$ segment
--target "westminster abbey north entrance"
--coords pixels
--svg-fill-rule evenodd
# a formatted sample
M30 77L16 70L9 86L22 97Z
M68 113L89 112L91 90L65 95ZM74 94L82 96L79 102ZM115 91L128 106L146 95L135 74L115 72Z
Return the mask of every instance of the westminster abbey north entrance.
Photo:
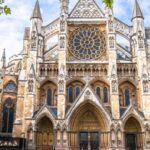
M98 150L102 147L104 147L104 148L108 146L109 133L107 131L106 133L106 128L105 121L101 118L102 116L97 110L94 106L90 104L86 104L83 109L79 109L80 113L79 114L77 110L75 113L77 114L75 116L74 114L70 126L71 131L69 133L69 146L71 149L72 150Z

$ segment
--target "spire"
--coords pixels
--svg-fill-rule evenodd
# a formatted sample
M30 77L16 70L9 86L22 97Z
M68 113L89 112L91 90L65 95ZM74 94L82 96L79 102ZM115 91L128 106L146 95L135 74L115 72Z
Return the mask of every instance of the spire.
M37 18L41 19L43 21L40 9L39 1L37 0L33 11L32 15L30 19Z
M5 50L4 48L1 60L2 64L2 67L5 68L6 66L6 59Z
M133 10L133 15L132 19L136 18L140 18L144 19L143 15L137 0L135 0L134 11Z

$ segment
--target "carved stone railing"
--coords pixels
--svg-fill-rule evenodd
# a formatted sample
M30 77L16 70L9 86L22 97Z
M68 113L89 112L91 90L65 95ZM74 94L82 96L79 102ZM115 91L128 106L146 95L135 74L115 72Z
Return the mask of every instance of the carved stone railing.
M92 76L96 77L101 76L106 76L108 72L108 64L67 64L67 72L69 77L77 77Z
M131 63L127 63L121 64L123 63L118 63L117 66L117 71L118 77L133 77L137 76L137 69L136 64Z
M45 42L46 41L54 35L56 35L59 31L59 25L60 27L59 22L59 18L55 20L49 24L47 26L43 27L43 34L45 38Z
M47 76L52 77L57 77L58 75L58 64L54 64L50 63L52 64L40 64L40 69L39 67L40 71L40 77L49 77Z
M123 36L127 39L130 40L130 37L132 33L132 28L119 20L115 18L114 22L115 26L115 28L116 32L117 32Z

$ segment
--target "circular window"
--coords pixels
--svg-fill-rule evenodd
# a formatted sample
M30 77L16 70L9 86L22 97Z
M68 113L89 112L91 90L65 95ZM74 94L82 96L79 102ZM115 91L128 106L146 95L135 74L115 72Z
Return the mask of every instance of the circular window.
M94 59L98 59L105 50L106 48L106 42L104 34L97 29L98 28L87 27L83 27L76 30L76 31L72 33L71 38L69 40L69 47L70 51L76 58L81 59L87 59L85 60Z
M11 81L7 84L6 89L8 91L14 91L16 88L15 84Z

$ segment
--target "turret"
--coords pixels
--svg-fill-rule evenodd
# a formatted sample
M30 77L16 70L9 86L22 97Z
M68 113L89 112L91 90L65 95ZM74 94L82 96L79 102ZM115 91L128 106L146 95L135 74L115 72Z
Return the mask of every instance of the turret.
M39 1L37 0L32 14L30 19L31 21L31 30L35 29L36 27L39 34L41 32L41 28L43 20L42 17L40 9Z
M5 72L6 66L6 59L5 50L4 48L3 52L0 62L0 73L2 76Z
M135 0L135 3L133 13L132 19L133 25L133 32L135 33L139 32L143 32L145 35L144 26L144 18L141 10L137 0Z
M37 0L35 6L35 7L32 14L31 19L30 17L31 23L30 32L31 46L31 50L37 50L38 40L38 35L42 34L41 33L41 29L43 20L41 15L39 1Z
M133 56L135 59L133 59L133 61L137 61L136 58L140 56L142 54L138 54L139 49L141 52L141 50L145 51L145 34L144 19L143 15L137 0L135 0L135 4L134 7L132 20L133 26L132 44L132 48ZM142 74L139 71L140 75Z
M30 43L29 58L29 62L33 61L31 62L34 64L35 68L35 72L36 72L39 70L37 69L40 62L42 62L43 54L44 43L44 39L41 32L42 24L43 21L40 9L39 1L37 0L31 17L30 19L31 19L30 36ZM29 63L28 66L31 67L31 63ZM30 69L29 67L28 69Z

